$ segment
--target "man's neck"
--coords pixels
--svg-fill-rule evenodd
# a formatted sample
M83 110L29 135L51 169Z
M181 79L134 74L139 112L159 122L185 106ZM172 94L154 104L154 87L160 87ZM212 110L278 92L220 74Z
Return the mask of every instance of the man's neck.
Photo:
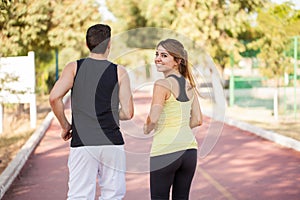
M90 58L98 60L107 60L108 55L106 53L104 54L90 53L89 56Z

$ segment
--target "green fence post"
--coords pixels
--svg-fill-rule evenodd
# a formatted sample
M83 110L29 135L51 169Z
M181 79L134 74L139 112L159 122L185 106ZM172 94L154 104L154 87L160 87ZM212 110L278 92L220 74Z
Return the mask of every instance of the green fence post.
M56 79L57 81L59 77L59 73L58 60L58 49L55 49L55 53L56 65Z
M229 85L230 95L229 99L230 101L229 105L231 108L234 104L234 97L235 99L234 94L234 74L233 70L234 62L234 58L232 53L230 53L230 62L231 70L230 81Z
M285 71L284 76L284 114L286 114L287 108L287 99L286 88L288 85L289 78L287 73Z
M297 61L298 55L297 56L298 51L297 53L298 47L298 38L296 35L294 38L294 116L295 120L297 116L296 117L297 109L297 103L296 99L297 93L296 89L297 79L297 63L298 59Z
M283 79L284 77L284 114L286 114L287 109L287 105L286 92L286 88L288 85L288 78L289 80L288 75L286 72L284 72L284 76ZM286 51L284 51L284 57L285 57L287 56ZM286 69L286 65L285 68ZM284 70L285 71L287 70Z

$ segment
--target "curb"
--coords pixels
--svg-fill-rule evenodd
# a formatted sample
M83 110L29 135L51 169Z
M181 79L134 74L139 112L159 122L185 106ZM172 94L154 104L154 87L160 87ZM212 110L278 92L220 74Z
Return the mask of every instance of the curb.
M268 140L285 147L293 149L300 152L300 141L294 139L286 136L284 136L273 131L266 130L248 123L236 120L229 117L224 116L224 118L214 116L209 112L202 110L203 114L217 121L223 122L227 124L228 125L236 127L242 130L250 132L256 135Z
M231 125L246 131L248 131L257 135L265 139L269 140L285 147L294 149L295 150L300 152L300 141L294 139L286 136L284 136L273 131L266 130L259 127L257 127L247 123L239 121L227 117L226 116L225 121L228 125Z
M0 199L3 199L2 198L13 182L18 175L28 159L31 154L44 136L52 121L54 117L53 111L49 112L44 120L40 126L35 131L30 137L25 144L24 144L15 157L9 164L5 169L0 176ZM67 96L63 99L64 104L66 103L69 97L69 95L65 95Z
M39 143L44 135L50 124L54 116L52 112L50 112L45 119L40 127L33 133L29 139L23 146L19 151L16 156L9 164L5 169L0 176L0 200L4 195L7 190L8 190L12 183L20 172L29 157L35 148Z

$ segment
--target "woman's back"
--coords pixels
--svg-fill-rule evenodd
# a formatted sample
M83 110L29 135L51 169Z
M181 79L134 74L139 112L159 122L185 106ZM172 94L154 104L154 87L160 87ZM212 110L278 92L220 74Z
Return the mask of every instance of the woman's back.
M169 82L170 88L170 95L165 102L163 110L158 121L157 127L155 133L151 152L151 156L161 155L174 152L194 148L192 149L197 149L197 143L191 129L189 125L190 119L191 108L194 96L192 91L189 87L185 87L187 84L184 78L171 75L172 76L165 79Z

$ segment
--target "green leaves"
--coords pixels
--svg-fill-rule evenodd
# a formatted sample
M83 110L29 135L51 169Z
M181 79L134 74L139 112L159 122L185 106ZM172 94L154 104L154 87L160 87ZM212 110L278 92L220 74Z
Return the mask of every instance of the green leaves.
M0 18L1 30L0 34L2 39L0 40L0 44L3 50L2 52L2 56L9 55L21 55L27 54L27 52L47 43L47 32L48 24L50 19L48 14L51 12L51 8L48 5L49 1L11 1L7 1L2 11L2 17Z
M48 36L51 47L59 48L66 47L71 47L76 48L84 46L85 36L86 31L89 26L93 23L98 23L100 20L100 14L98 11L98 6L91 1L86 1L84 4L80 1L61 1L63 2L58 2L54 5L55 9L54 9L52 14L51 25Z
M147 26L165 28L169 28L182 34L203 45L207 50L215 59L222 68L226 67L230 52L235 51L235 55L239 55L238 52L243 50L243 46L237 38L239 34L245 30L252 13L258 6L262 6L266 0L249 0L237 1L215 0L208 0L204 1L200 0L172 0L166 1L154 0L150 1L146 0L128 0L126 6L119 0L114 0L112 1L107 1L109 8L114 15L122 20L118 22L124 28L123 31L143 26ZM131 12L132 9L140 11L138 12ZM142 24L138 23L140 20L144 20Z
M54 49L58 49L63 52L67 48L68 55L64 54L63 62L70 61L71 56L81 56L85 53L85 34L88 27L93 24L100 22L100 14L98 10L98 6L94 0L75 1L65 0L2 0L0 7L0 40L1 52L0 57L26 55L30 51L35 51L36 59L36 67L37 87L43 87L41 90L46 91L44 84L49 73L47 69L50 65L54 65ZM63 67L65 63L60 67Z
M188 37L205 48L221 68L229 67L229 56L232 52L236 61L242 59L241 55L251 55L258 56L261 64L263 75L270 77L280 77L285 72L291 71L289 58L284 56L284 53L290 56L290 46L288 45L294 35L300 35L300 11L293 9L292 5L288 2L280 5L273 4L268 0L208 0L204 1L200 0L170 0L166 1L156 0L128 0L126 4L119 0L107 1L110 11L120 20L116 22L116 27L122 27L121 31L133 29L138 27L147 26L165 28L175 31Z
M257 20L257 25L255 28L261 33L259 38L254 42L249 45L254 48L260 49L260 53L258 54L261 64L261 70L264 75L270 78L278 78L283 77L283 74L291 71L292 66L290 58L287 57L290 48L289 44L291 44L292 36L300 34L300 27L298 26L300 22L300 12L292 9L291 5L289 3L285 3L280 5L271 5L266 9L260 9L258 13Z
M1 37L0 44L2 48L2 56L26 55L28 51L36 51L36 49L44 49L45 51L56 48L73 47L77 47L84 42L85 31L91 23L98 23L100 20L100 14L98 11L98 5L91 0L85 1L59 1L45 0L41 1L37 0L26 0L20 1L14 0L10 1L2 1L1 9L0 24L1 30L0 35Z

